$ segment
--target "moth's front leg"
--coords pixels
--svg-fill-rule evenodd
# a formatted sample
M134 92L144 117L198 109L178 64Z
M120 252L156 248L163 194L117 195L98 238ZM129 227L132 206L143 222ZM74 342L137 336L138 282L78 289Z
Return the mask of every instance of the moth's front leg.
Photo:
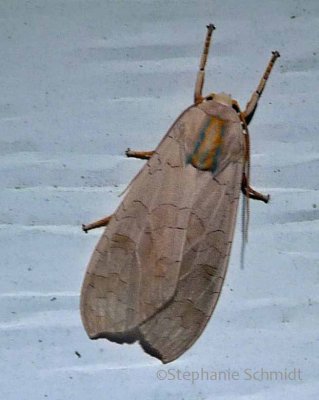
M127 157L129 157L141 159L150 159L152 155L153 155L155 151L135 151L128 148L125 153Z
M243 176L241 188L244 195L249 198L256 200L262 201L266 203L268 203L270 199L270 195L269 194L265 195L255 190L248 184L247 179L245 173Z
M104 218L93 222L85 225L86 224L82 224L82 230L86 233L90 230L105 226L107 226L110 221L112 217L112 215L111 215Z

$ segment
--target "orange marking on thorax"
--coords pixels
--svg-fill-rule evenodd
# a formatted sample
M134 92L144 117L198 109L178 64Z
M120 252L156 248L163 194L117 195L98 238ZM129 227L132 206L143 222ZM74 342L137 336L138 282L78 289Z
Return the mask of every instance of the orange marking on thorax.
M195 167L202 170L210 170L215 171L218 165L218 162L221 154L222 146L223 139L224 127L225 122L217 117L212 117L202 128L199 134L199 136L194 148L193 153L189 156L188 161Z

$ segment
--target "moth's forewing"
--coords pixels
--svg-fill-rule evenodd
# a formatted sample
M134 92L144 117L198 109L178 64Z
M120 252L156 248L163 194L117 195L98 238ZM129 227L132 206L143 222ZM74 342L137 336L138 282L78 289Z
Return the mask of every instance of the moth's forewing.
M216 304L226 272L234 229L242 176L244 151L242 130L237 113L230 107L210 101L189 108L176 120L157 148L155 153L135 179L104 233L97 246L88 267L81 293L81 309L83 322L88 334L92 338L104 337L121 343L139 340L145 350L165 362L175 359L191 346L203 330Z

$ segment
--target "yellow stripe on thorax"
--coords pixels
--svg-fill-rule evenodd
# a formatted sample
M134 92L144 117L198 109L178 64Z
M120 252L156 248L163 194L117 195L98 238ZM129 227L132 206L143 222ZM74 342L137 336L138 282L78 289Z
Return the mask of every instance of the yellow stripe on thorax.
M218 165L218 162L221 154L222 146L223 139L224 127L225 122L217 117L212 117L209 121L204 124L199 133L197 142L196 143L192 154L189 155L188 161L195 167L202 170L210 170L215 171Z

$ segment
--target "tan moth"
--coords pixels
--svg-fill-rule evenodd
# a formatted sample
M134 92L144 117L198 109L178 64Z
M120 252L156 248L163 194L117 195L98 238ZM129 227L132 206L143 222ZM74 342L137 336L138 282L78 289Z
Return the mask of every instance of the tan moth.
M103 226L107 226L94 251L86 272L81 293L81 316L87 333L91 339L105 338L118 343L131 343L138 341L146 352L166 363L173 361L185 352L199 337L211 316L219 297L225 277L232 243L239 198L241 190L247 199L252 198L268 203L269 198L251 188L249 184L250 151L248 127L275 61L280 55L275 51L257 88L243 112L232 97L224 93L202 95L207 57L214 25L209 24L195 87L194 103L178 117L154 151L143 152L127 150L127 156L149 160L129 185L124 198L114 214L96 222L83 226L84 231ZM246 233L247 217L243 227Z

